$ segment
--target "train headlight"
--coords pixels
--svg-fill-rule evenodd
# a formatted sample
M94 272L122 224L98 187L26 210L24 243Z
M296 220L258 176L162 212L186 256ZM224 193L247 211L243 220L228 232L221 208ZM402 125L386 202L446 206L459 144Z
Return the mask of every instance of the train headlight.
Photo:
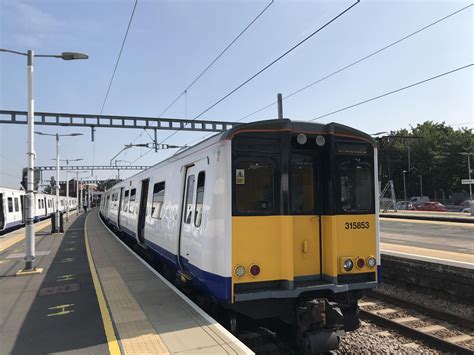
M346 259L343 264L343 266L344 270L348 272L349 270L350 272L353 268L353 263L351 259Z
M304 145L307 141L307 136L304 134L298 134L297 137L297 141L300 145Z
M249 271L251 276L255 277L259 275L261 270L259 266L260 265L254 264L253 263L250 267Z
M321 147L324 146L325 142L325 137L320 135L319 134L316 138L316 142L317 146Z
M374 257L370 257L367 259L367 263L370 268L372 268L376 266L376 259Z
M242 277L244 276L246 271L244 266L240 265L237 265L234 270L235 275L238 277Z
M365 262L363 258L358 258L356 262L356 265L358 269L362 269L365 265Z

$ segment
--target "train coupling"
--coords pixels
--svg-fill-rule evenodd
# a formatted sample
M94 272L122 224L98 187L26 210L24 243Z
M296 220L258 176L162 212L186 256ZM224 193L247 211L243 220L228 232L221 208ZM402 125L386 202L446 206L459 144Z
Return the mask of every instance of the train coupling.
M327 352L338 348L340 337L344 335L344 317L336 302L330 302L326 299L313 299L313 300L302 303L297 306L297 335L298 343L302 351L308 354Z

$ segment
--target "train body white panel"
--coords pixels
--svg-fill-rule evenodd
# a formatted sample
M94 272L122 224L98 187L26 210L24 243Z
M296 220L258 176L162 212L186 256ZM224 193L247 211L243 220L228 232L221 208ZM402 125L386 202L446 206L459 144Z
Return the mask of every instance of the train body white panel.
M2 230L15 227L24 223L23 218L23 214L22 201L25 195L24 191L14 189L6 188L0 188L1 205L0 208L0 230Z

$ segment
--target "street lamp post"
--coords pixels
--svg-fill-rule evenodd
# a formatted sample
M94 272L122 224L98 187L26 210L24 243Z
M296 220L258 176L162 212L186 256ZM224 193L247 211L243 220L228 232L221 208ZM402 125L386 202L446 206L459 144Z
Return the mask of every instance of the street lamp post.
M406 175L407 171L405 170L403 170L403 177L404 193L404 201L407 201L406 183Z
M418 175L418 176L420 180L420 197L423 197L423 192L422 179L422 175Z
M27 180L26 203L25 238L25 268L19 274L28 274L32 272L41 272L43 269L36 269L35 262L35 248L34 215L34 161L36 157L34 146L34 106L33 83L34 57L41 57L60 58L64 60L88 59L88 55L80 53L70 52L64 52L60 55L35 55L33 50L28 50L26 53L0 48L0 52L3 52L20 55L27 57L28 94L28 112L27 121L28 125L27 162Z
M79 174L87 172L88 171L76 171L76 191L77 209L77 213L78 217L81 211L82 203L82 181L83 180L79 181Z
M76 161L80 161L84 160L80 158L78 159L61 159L61 161L65 161L66 163L66 197L67 202L66 211L66 221L69 221L69 162Z
M460 155L466 155L468 160L468 177L470 181L471 179L471 173L470 156L473 155L474 155L474 153L470 152L472 153L465 152L461 152ZM470 201L474 200L473 199L472 192L472 185L473 184L469 183L469 189Z
M131 164L131 162L126 160L124 160L118 159L120 160L115 159L114 162L115 162L115 166L117 166L117 163L120 162L126 162ZM117 180L120 180L120 169L117 169Z
M56 141L56 183L57 183L56 188L56 202L55 221L55 225L56 229L51 231L54 233L60 231L60 219L59 202L60 204L59 197L60 193L59 192L60 188L59 181L59 155L60 137L75 136L80 136L84 134L80 133L62 134L55 133L57 134L50 134L36 131L35 133L39 135L46 136L51 136L55 137Z

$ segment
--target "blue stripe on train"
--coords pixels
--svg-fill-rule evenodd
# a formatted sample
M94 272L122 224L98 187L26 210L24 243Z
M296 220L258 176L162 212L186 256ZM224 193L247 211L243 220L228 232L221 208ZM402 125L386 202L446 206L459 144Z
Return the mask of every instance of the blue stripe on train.
M182 257L181 259L184 269L193 277L192 284L202 292L207 294L219 300L224 301L231 302L231 293L232 281L231 277L226 277L211 273L201 269L189 262L186 258ZM179 268L177 255L176 255L148 240L145 240L145 244L149 247L152 253L172 267L173 271L178 272Z
M20 220L18 221L11 222L6 224L4 229L12 228L16 226L22 225L24 221Z
M231 293L232 281L231 277L225 277L202 270L189 262L186 258L181 258L185 270L193 277L192 284L202 292L222 301L231 302ZM172 271L177 273L180 269L178 263L178 257L174 254L154 243L145 239L145 243L148 247L153 257L160 261L165 263ZM137 242L134 232L122 226L121 228L125 237L134 242Z

